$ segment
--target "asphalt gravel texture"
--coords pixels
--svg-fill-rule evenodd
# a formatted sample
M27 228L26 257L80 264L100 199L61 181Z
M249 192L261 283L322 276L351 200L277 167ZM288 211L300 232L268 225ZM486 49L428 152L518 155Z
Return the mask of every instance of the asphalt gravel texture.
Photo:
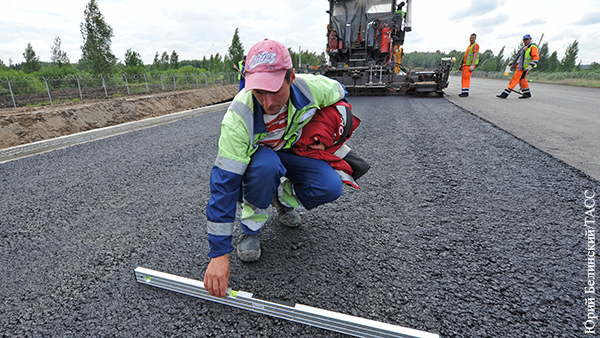
M354 113L363 121L347 144L371 164L371 170L358 181L361 191L346 187L339 200L310 211L301 210L303 225L295 229L284 228L272 217L261 233L262 257L255 263L242 263L232 254L230 286L268 301L288 301L434 333L444 337L583 337L586 317L587 245L584 223L584 190L600 192L600 182L444 99L436 97L350 97ZM208 260L205 207L209 197L209 175L216 156L220 123L224 110L0 164L0 336L11 337L340 337L344 335L136 283L133 270L141 266L202 281Z

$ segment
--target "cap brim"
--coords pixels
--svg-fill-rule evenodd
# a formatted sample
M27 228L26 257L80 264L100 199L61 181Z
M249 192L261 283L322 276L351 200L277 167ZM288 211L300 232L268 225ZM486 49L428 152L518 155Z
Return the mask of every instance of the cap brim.
M287 70L279 70L281 71L265 72L252 73L250 74L246 73L246 77L245 88L246 92L253 89L264 90L264 91L275 92L279 91L283 83L285 76Z

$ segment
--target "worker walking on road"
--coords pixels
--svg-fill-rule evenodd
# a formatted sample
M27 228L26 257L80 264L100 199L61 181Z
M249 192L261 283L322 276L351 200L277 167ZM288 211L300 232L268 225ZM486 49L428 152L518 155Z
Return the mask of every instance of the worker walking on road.
M532 42L532 37L527 33L523 38L523 46L518 53L515 60L510 62L509 65L511 68L516 70L512 77L507 88L499 95L496 96L505 100L518 83L522 94L519 99L531 98L531 93L527 79L527 75L530 70L536 67L539 59L538 46Z
M337 199L343 192L342 181L337 172L325 161L294 154L289 148L300 138L300 129L307 124L318 109L331 106L346 98L347 92L339 82L320 75L295 74L289 52L281 43L266 39L252 46L247 56L245 71L246 80L245 88L236 95L223 118L217 158L211 172L210 182L211 196L206 209L208 233L211 259L205 272L204 283L206 289L212 296L225 297L230 273L228 254L234 250L232 243L238 201L242 203L240 222L243 234L237 246L237 255L240 260L250 262L259 259L261 252L259 234L268 217L267 209L271 204L277 209L279 223L289 227L301 226L300 216L295 209L301 204L308 210Z
M472 74L479 62L479 45L475 42L476 38L476 34L474 33L470 35L470 44L466 51L460 68L462 71L462 78L461 82L462 86L462 91L459 97L468 97L471 79Z

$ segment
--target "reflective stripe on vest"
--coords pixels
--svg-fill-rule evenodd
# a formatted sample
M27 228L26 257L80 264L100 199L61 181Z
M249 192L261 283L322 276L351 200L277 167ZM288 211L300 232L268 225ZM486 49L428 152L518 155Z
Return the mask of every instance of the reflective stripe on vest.
M254 113L252 109L246 104L240 101L234 100L228 109L234 112L242 118L247 129L250 137L250 143L254 145Z

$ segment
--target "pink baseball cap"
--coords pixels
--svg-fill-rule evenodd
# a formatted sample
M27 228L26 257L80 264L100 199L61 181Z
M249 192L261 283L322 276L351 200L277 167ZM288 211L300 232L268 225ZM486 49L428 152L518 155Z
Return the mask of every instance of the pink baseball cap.
M287 70L293 68L291 57L287 48L282 44L273 40L265 39L252 47L248 53L246 60L246 65L245 72L246 76L245 89L247 91L254 89L264 90L271 92L277 92L281 87Z

